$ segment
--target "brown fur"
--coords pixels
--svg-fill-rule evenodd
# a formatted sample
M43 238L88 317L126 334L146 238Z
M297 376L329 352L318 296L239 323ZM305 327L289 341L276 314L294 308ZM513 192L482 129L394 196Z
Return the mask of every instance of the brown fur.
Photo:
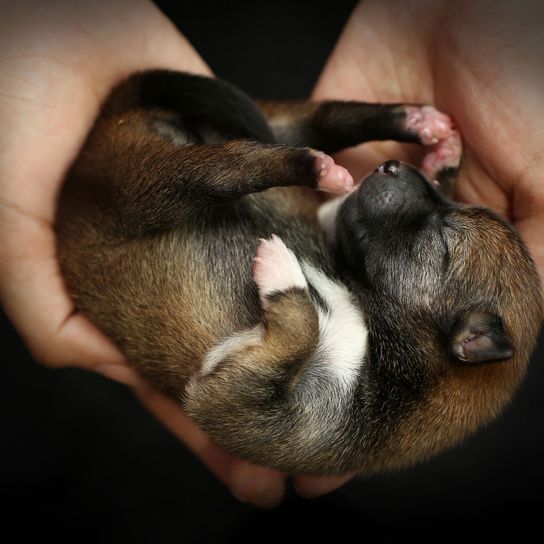
M455 291L451 293L451 300L439 300L440 304L455 306L454 298L470 300L475 296L480 297L483 289L490 304L496 306L516 347L516 354L507 363L473 364L456 363L439 367L432 387L428 389L414 411L403 422L393 440L371 464L361 468L366 473L399 467L416 462L448 448L475 431L482 425L496 418L512 398L525 375L528 361L532 353L543 316L542 298L535 268L522 244L504 223L485 210L474 208L462 208L455 214L457 223L456 232L451 232L452 264L451 275L456 277ZM435 338L422 336L429 359L441 360L441 353L437 352Z
M316 217L319 201L312 189L318 180L311 149L251 140L243 131L267 133L252 105L225 84L160 72L136 77L113 92L68 177L60 199L57 226L61 267L77 306L117 343L128 359L149 382L181 403L216 440L235 454L288 471L335 474L351 470L369 472L406 465L445 449L497 415L511 398L523 376L542 321L542 305L538 275L521 241L509 226L486 210L458 206L450 215L448 274L444 277L431 243L414 277L391 286L402 295L367 293L342 271L318 227ZM369 322L371 350L352 398L343 399L319 371L317 299L307 290L296 289L271 295L266 311L261 308L250 268L260 238L269 236L276 232L299 257L353 290ZM414 136L402 128L402 106L340 104L298 104L262 106L280 142L319 146L327 152L368 139L394 138L413 142ZM447 351L450 317L471 310L474 305L499 314L516 353L509 361L463 365ZM231 336L250 329L262 330L262 339L227 355L209 374L201 375L201 366L211 348ZM208 105L225 119L205 118ZM204 118L193 119L193 110L180 112L188 102ZM202 95L183 92L192 85L202 85ZM237 106L246 123L236 127ZM224 113L217 105L224 96L227 104Z

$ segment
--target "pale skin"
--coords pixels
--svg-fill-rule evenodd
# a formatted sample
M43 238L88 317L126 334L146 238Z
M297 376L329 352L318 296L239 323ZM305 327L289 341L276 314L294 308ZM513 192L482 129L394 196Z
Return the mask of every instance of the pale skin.
M34 0L13 3L0 0L3 15L0 19L0 121L2 125L0 136L0 302L37 361L51 367L77 366L98 372L132 387L143 404L168 428L187 445L238 498L261 507L272 507L280 502L285 491L286 475L233 457L218 448L185 415L178 404L154 391L141 381L110 341L76 310L64 286L56 257L53 225L57 195L67 169L78 153L104 99L113 85L134 71L149 68L166 68L211 75L210 69L168 19L150 2L143 0L98 1L90 3L61 0L45 3ZM339 483L335 480L312 478L309 483L325 493Z
M220 451L185 417L176 404L145 387L130 369L119 352L93 325L77 312L66 292L58 268L52 227L56 196L66 169L79 150L102 101L113 84L135 70L160 67L210 74L208 67L167 19L149 2L124 1L89 3L61 1L55 3L21 2L4 9L0 25L1 47L0 118L4 128L0 137L0 293L3 306L37 360L52 367L75 365L102 373L132 386L144 404L179 437L236 493L246 499L265 506L282 494L284 478L278 473L234 459ZM258 485L271 488L277 496L264 499Z
M544 5L540 1L487 0L451 2L440 0L387 1L365 0L358 4L339 40L314 90L313 98L319 100L328 98L388 102L417 102L431 104L452 116L463 138L464 155L456 196L463 202L490 207L513 222L527 244L542 276L544 272L544 129L541 118L544 107ZM372 144L337 155L334 159L348 168L356 180L384 160L394 157L416 161L420 151L390 143Z
M176 29L149 1L136 0L84 3L61 0L46 3L35 1L6 3L0 23L0 119L3 129L0 133L0 297L2 305L38 361L52 367L75 365L99 372L133 387L136 394L164 425L188 445L239 498L262 507L272 507L282 501L287 475L237 459L220 450L188 420L177 404L142 384L119 352L89 321L77 313L64 287L55 254L53 223L56 198L64 173L77 154L103 100L111 86L134 70L158 67L210 74L209 68ZM349 21L315 88L314 99L334 98L372 101L430 103L453 116L463 136L465 153L458 190L460 200L489 206L510 218L523 235L542 274L544 270L544 184L540 179L544 158L544 130L540 121L544 103L543 35L540 31L544 14L539 2L444 2L438 1L386 2L362 1ZM349 168L356 179L382 161L391 158L413 158L412 150L392 144L369 145L339 154L337 160ZM304 496L316 496L333 490L350 478L294 477L295 486Z

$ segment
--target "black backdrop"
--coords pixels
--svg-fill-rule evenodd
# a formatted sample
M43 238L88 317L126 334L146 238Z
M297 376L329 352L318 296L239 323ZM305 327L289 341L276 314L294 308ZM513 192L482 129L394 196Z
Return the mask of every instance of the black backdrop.
M30 536L52 537L59 542L253 542L264 537L282 540L292 536L319 541L330 538L378 542L407 537L437 541L462 538L518 535L522 531L541 528L544 445L542 422L544 414L544 370L540 364L544 354L542 341L520 394L500 419L456 449L412 470L352 482L333 494L308 502L291 492L283 506L273 512L265 512L237 503L194 457L148 414L125 387L77 369L51 371L35 364L7 320L0 316L2 336L0 394L0 519L5 532L12 526L19 542ZM260 97L306 97L354 4L338 0L325 9L314 2L226 3L222 5L160 1L159 5L176 22L217 74Z

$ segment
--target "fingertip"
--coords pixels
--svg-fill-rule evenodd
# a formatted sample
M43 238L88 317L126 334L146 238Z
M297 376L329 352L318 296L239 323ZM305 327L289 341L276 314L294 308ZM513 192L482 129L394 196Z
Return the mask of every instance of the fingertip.
M313 499L334 491L336 490L352 479L353 475L352 473L339 476L325 476L321 477L313 476L297 476L294 481L294 489L302 498Z
M232 494L241 502L248 503L260 508L269 510L278 507L281 503L285 495L286 483L286 475L276 470L271 469L254 465L245 461L239 461L232 464L230 479L230 485Z

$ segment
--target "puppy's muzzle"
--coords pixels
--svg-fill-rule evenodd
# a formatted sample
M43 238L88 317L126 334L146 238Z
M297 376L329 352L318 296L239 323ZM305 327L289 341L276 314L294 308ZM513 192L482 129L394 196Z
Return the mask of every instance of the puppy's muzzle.
M392 215L396 217L430 212L436 206L445 204L445 200L420 170L409 164L395 160L389 160L379 166L362 181L358 193L358 200L359 212L364 215L367 219L372 217L381 218Z

